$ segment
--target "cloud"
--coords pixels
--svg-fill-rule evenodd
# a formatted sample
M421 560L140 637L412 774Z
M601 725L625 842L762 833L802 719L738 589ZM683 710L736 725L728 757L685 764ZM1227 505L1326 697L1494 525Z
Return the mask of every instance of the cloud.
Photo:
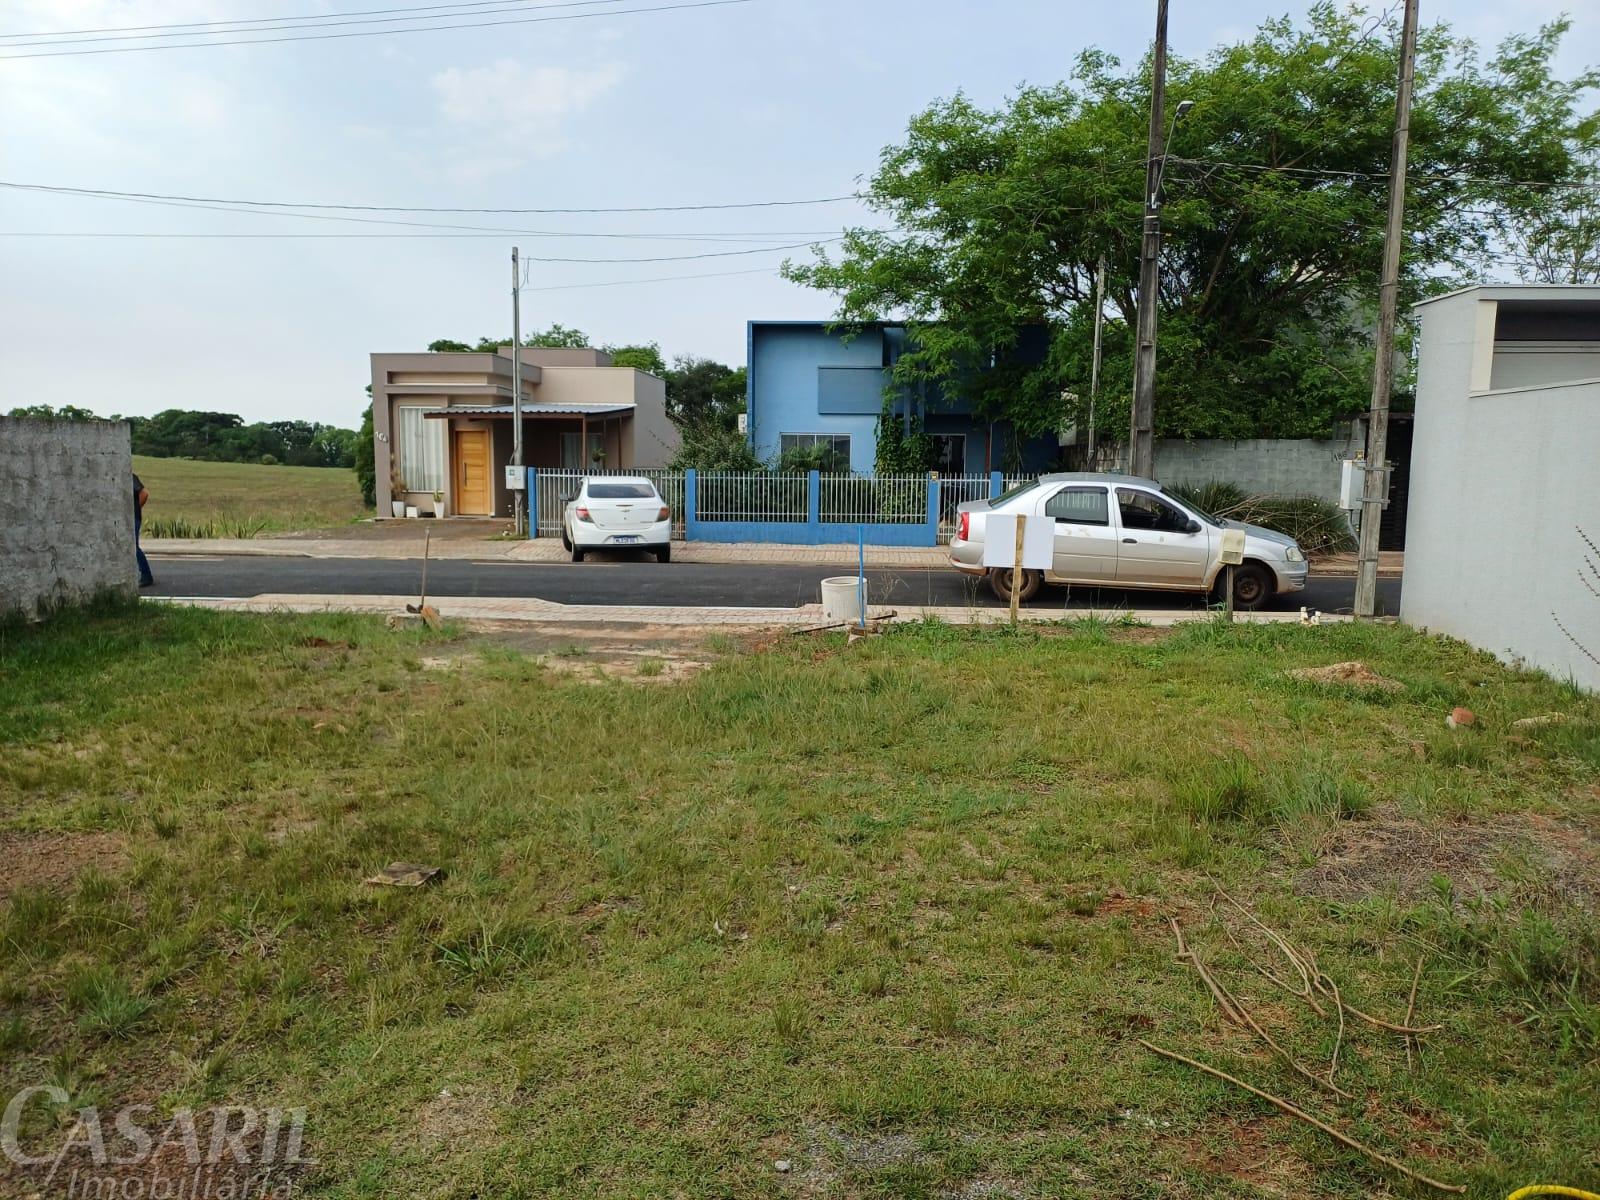
M531 67L512 59L504 59L476 68L450 68L433 76L430 82L444 117L455 123L493 134L502 145L508 132L515 138L524 154L540 157L556 153L567 145L567 133L572 120L620 84L627 73L622 63L609 62L587 67L544 65Z

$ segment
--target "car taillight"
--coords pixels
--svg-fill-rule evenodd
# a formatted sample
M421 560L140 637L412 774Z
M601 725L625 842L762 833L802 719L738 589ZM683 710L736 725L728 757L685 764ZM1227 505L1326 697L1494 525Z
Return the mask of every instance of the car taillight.
M968 540L970 528L970 513L964 511L959 514L958 538L963 541Z
M669 507L664 505L660 507L657 517L657 521L664 521L669 520L671 515Z
M580 506L575 509L575 515L578 520L588 522L592 520L589 510L586 506Z

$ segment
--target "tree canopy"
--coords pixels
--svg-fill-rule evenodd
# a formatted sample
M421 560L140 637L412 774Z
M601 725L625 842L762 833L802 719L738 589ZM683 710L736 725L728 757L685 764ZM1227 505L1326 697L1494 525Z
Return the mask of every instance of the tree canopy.
M1398 51L1395 18L1363 27L1362 14L1323 3L1300 22L1269 20L1250 38L1200 58L1169 60L1168 103L1195 102L1169 144L1165 173L1156 422L1162 436L1311 436L1364 407L1370 391L1372 310L1381 255ZM836 294L840 322L904 317L913 343L893 369L898 382L934 381L967 394L984 417L1009 419L1023 437L1084 420L1088 393L1096 263L1106 261L1108 318L1098 424L1115 438L1127 425L1149 106L1149 63L1128 70L1109 54L1090 49L1062 85L1027 88L993 112L960 95L937 101L911 120L904 143L887 147L865 193L882 227L850 229L839 251L784 265L787 277ZM1552 66L1566 24L1510 38L1488 57L1441 23L1420 32L1406 221L1402 305L1481 268L1534 214L1548 210L1552 190L1539 184L1577 178L1600 138L1600 122L1583 108L1583 91L1600 81L1595 71L1559 79ZM1047 328L1039 353L1023 353L1027 328Z

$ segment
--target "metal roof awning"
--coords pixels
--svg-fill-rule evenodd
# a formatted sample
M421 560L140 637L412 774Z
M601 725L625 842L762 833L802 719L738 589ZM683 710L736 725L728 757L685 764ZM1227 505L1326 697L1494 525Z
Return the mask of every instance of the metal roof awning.
M558 417L592 417L631 413L634 405L565 405L528 403L521 406L523 418ZM446 418L457 416L480 418L511 418L513 414L512 404L494 405L463 405L424 410L424 418Z

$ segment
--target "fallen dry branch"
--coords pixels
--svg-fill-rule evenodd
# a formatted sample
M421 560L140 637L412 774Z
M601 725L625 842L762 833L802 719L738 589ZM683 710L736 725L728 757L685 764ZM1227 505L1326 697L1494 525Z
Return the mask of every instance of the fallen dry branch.
M1248 1025L1280 1058L1297 1073L1315 1085L1326 1088L1345 1099L1353 1099L1352 1095L1337 1086L1331 1078L1324 1080L1306 1067L1270 1035L1254 1018L1246 1006L1229 992L1226 987L1213 977L1193 952L1187 948L1180 927L1175 919L1168 918L1178 942L1178 959L1193 966L1216 998L1225 1015L1231 1014L1230 1019L1238 1018L1236 1023Z
M1362 1011L1343 999L1335 982L1321 968L1314 954L1269 927L1230 895L1213 878L1212 885L1222 897L1274 943L1301 977L1303 987L1296 989L1257 966L1263 975L1289 992L1306 1000L1319 1015L1327 1015L1315 998L1318 993L1332 1001L1340 1014L1342 1043L1343 1014L1348 1014L1375 1027L1410 1036L1433 1032L1443 1028L1437 1024L1420 1027L1392 1023ZM1336 1066L1338 1050L1336 1045L1334 1057Z
M1467 1192L1465 1186L1448 1184L1423 1175L1395 1159L1365 1145L1289 1102L1246 1083L1218 1069L1170 1050L1164 1049L1142 1038L1138 1041L1147 1049L1161 1056L1184 1064L1242 1089L1266 1101L1282 1111L1313 1126L1342 1144L1416 1181L1440 1191L1459 1194Z
M1169 917L1169 921L1177 942L1177 957L1180 962L1186 962L1194 968L1213 996L1226 1019L1238 1025L1248 1024L1246 1018L1196 955L1187 947L1181 930L1176 919Z
M1416 998L1424 961L1424 954L1419 954L1410 990L1405 1021L1406 1025L1410 1026L1414 1019ZM1408 1072L1414 1071L1413 1051L1420 1058L1420 1043L1416 1043L1415 1035L1408 1033L1402 1035L1405 1048Z

